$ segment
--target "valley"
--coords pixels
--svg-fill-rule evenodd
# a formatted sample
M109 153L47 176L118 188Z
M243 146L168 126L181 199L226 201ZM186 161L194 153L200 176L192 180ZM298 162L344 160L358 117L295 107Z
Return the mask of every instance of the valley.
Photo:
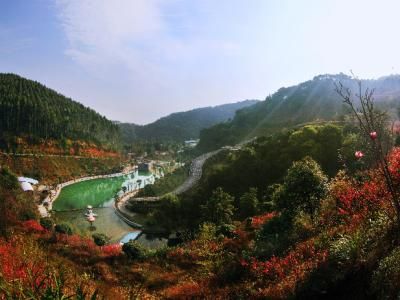
M1 256L3 266L11 263L19 269L21 261L32 261L32 266L43 265L47 270L40 270L49 285L47 291L37 288L36 294L57 293L57 277L51 277L50 269L59 277L62 273L60 265L68 266L68 284L76 288L71 292L66 285L59 288L66 295L77 295L81 285L89 296L99 293L105 297L129 298L126 293L138 298L229 298L241 297L248 298L319 298L328 290L341 298L349 291L338 287L352 287L355 297L370 297L380 295L379 283L386 275L386 260L395 259L397 246L389 241L397 239L395 232L398 152L399 139L397 108L400 104L397 95L400 77L392 76L374 81L357 81L360 86L376 86L376 110L361 116L374 131L365 131L335 88L335 82L342 81L354 88L357 80L341 75L321 75L308 82L280 90L262 102L245 103L230 120L196 130L200 141L186 140L190 135L151 138L125 137L116 129L112 144L101 142L101 137L62 131L48 139L45 129L29 133L29 127L16 131L11 127L5 127L0 157L1 169L0 191L3 201L0 208L2 235L11 239L0 239L0 251L14 251L13 257ZM31 293L29 279L4 269L8 292L18 294ZM93 274L84 283L75 278L75 274ZM22 250L29 246L36 255L28 257ZM371 98L362 98L357 109L370 102ZM375 283L365 290L363 285L370 279ZM103 120L105 125L115 129L114 123ZM95 115L89 118L94 127L97 119ZM26 180L32 183L27 189Z

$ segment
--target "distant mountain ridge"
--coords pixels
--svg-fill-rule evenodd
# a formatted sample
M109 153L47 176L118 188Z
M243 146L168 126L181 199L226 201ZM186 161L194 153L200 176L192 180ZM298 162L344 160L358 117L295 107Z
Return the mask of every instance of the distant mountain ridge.
M92 109L64 96L36 81L27 79L15 74L7 73L0 73L0 149L7 152L23 152L33 150L41 152L38 147L30 147L34 145L43 145L43 151L54 153L75 154L82 152L78 149L94 147L109 150L115 150L120 149L122 143L131 143L138 140L167 141L180 141L199 137L200 130L228 120L234 116L236 110L255 104L258 100L248 100L240 102L210 107L199 108L184 112L173 113L154 122L143 126L109 120Z
M335 91L335 84L340 82L353 91L357 91L357 80L343 74L332 75L326 74L317 76L311 80L289 87L280 89L265 100L237 111L234 118L228 122L221 123L209 128L203 129L200 134L200 142L198 146L202 151L214 149L224 145L231 145L249 138L274 132L286 127L294 126L298 124L320 120L336 120L346 113L346 108L343 104L342 100ZM378 105L394 110L400 105L400 75L392 75L373 80L362 80L363 88L375 88L374 96Z
M154 122L146 125L138 125L130 123L118 123L121 130L122 139L126 143L132 143L139 140L166 141L174 141L181 142L185 140L199 137L199 133L203 129L228 120L234 116L237 110L256 104L259 100L246 100L239 102L226 104L210 107L199 108L183 112L179 112L171 114L165 117L161 118Z

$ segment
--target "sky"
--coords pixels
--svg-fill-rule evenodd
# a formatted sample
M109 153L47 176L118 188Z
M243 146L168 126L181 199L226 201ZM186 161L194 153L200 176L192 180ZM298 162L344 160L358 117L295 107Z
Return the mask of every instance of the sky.
M375 78L400 72L399 1L394 0L129 0L0 0L0 72L10 72L38 81L59 92L94 109L112 120L144 124L174 112L250 99L263 99L281 87L293 85L310 79L319 74L350 73L351 69L359 78Z

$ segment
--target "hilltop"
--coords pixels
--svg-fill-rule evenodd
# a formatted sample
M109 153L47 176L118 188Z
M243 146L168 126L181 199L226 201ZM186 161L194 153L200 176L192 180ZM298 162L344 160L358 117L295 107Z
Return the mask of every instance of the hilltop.
M335 91L335 83L341 83L353 90L357 91L357 80L344 74L332 75L318 75L311 80L289 87L283 87L273 94L268 96L265 100L237 111L234 117L231 121L220 123L210 128L201 130L199 148L204 151L217 148L224 145L234 144L243 140L276 132L282 129L314 121L324 121L341 120L343 116L348 113L341 100ZM375 88L374 94L377 105L386 109L394 109L399 105L400 97L400 75L392 75L373 80L362 80L363 87Z
M226 104L210 107L199 108L183 112L174 113L159 119L152 123L144 125L139 125L128 123L119 123L121 130L122 138L125 143L131 143L135 141L151 140L154 141L174 141L181 142L188 139L198 138L201 130L221 122L225 122L234 117L236 111L243 108L254 105L259 101L256 100L247 100L239 102Z
M85 148L113 150L118 149L120 141L119 127L109 120L91 109L37 82L12 74L0 73L0 147L3 151L20 152L30 148L34 145L39 145L36 150L53 152L63 148L63 153L74 154L79 154L79 148Z

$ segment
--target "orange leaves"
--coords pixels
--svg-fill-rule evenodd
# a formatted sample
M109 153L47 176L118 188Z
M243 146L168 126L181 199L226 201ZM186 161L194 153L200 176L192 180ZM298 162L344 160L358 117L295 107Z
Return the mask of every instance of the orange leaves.
M204 295L202 289L201 285L195 282L184 282L169 288L166 290L165 294L167 298L180 299L189 299L197 297L200 297Z
M119 244L112 244L110 245L106 245L102 247L101 248L101 255L107 257L115 257L120 255L122 250L122 246Z
M52 282L47 275L47 266L41 256L37 254L38 249L25 241L18 238L13 238L9 241L0 241L0 273L2 278L6 283L8 290L18 294L20 288L36 290L47 288L45 287Z
M251 224L251 226L255 229L260 229L264 223L265 224L268 221L272 219L272 218L276 216L276 213L274 212L269 212L271 213L266 213L262 215L252 217Z
M22 224L23 229L28 232L44 232L45 230L37 221L33 220L26 220L28 221L24 221Z
M376 170L365 175L371 178L361 183L358 183L351 179L347 178L336 178L331 185L330 196L335 200L337 209L337 215L342 218L358 219L361 220L370 212L374 211L383 207L391 201L389 192L388 191L384 180Z
M388 158L389 170L390 173L392 177L395 181L395 184L398 186L400 183L400 147L395 147L391 152Z

